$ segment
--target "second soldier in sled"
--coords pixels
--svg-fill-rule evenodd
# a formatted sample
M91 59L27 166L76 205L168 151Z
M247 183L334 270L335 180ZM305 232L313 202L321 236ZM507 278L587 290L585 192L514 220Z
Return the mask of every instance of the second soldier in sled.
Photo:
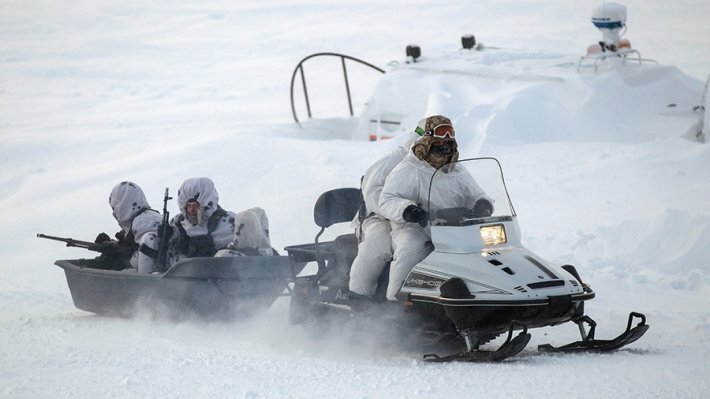
M194 257L208 257L215 256L219 251L221 256L240 255L250 255L255 253L249 250L254 249L258 254L260 248L251 248L247 246L257 242L262 246L270 245L268 241L268 221L265 231L250 231L241 220L245 218L244 214L248 213L247 219L251 218L258 213L253 210L259 210L265 221L267 215L259 208L253 208L238 214L225 210L219 206L219 196L212 180L206 177L198 177L185 180L179 189L177 201L181 213L173 218L166 236L169 240L168 249L168 258L171 266L183 258ZM246 236L265 236L265 240L248 240ZM220 250L232 250L226 253ZM256 225L249 222L250 227Z

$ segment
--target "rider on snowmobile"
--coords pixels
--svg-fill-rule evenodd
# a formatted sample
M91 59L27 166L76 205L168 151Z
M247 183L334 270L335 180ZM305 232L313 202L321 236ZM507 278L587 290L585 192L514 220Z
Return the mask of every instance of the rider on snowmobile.
M380 197L379 207L383 215L392 222L392 230L393 260L391 264L389 283L387 291L387 299L394 301L406 277L415 265L426 257L433 249L430 239L430 232L427 226L430 219L429 214L441 209L455 207L465 207L471 209L476 216L489 216L493 211L492 200L486 195L466 169L455 164L458 159L458 153L454 127L449 118L441 115L427 117L424 126L423 137L416 141L405 158L392 172L387 178ZM440 170L432 183L432 177L439 168Z
M419 131L423 132L426 119L422 119L412 135L408 135L403 143L369 167L363 176L361 183L361 189L365 205L364 219L360 222L358 251L351 268L350 273L349 287L352 299L358 299L366 305L376 292L378 278L388 263L392 259L391 230L390 221L383 216L378 206L380 197L386 178L392 171L405 157L409 151L414 141L420 137Z

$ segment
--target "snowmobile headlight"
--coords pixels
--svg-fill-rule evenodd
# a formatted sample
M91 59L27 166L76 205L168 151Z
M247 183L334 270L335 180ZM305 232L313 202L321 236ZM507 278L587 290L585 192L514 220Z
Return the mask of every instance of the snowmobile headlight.
M496 224L494 225L488 225L480 227L480 232L483 243L487 246L493 246L507 243L507 239L504 226L503 224Z

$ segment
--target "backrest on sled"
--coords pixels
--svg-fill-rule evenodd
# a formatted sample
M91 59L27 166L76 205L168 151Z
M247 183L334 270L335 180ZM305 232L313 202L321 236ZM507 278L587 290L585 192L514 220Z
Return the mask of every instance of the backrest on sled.
M314 206L314 220L316 224L323 229L330 227L334 224L353 220L359 209L363 199L360 189L354 188L340 188L327 191L320 195Z
M326 270L326 257L330 262L343 263L337 260L343 256L337 256L342 250L342 243L347 242L356 248L357 242L353 235L340 236L333 242L320 243L319 239L326 229L334 224L352 221L360 208L363 198L359 188L340 188L327 191L320 195L314 206L314 222L321 228L314 239L314 243L290 246L285 248L292 262L301 262L316 261L318 265L317 279L321 277ZM345 256L351 263L354 256L349 254Z

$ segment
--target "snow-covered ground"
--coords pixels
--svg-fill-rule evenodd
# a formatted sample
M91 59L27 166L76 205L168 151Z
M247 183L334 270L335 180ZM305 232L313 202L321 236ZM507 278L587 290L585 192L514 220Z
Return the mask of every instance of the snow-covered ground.
M520 91L511 78L480 85L485 89L465 99L487 105L467 108L453 100L429 103L424 111L454 115L463 156L491 155L501 159L527 247L553 263L574 263L598 295L585 309L599 323L598 338L612 337L625 327L628 311L644 312L652 328L641 340L614 354L553 356L538 354L535 345L547 342L558 345L578 338L575 325L535 330L529 347L519 356L500 364L424 364L418 351L376 346L339 337L317 340L287 323L288 301L281 298L265 315L243 323L174 323L146 318L128 320L100 317L74 309L62 270L52 265L55 259L89 256L86 252L35 238L37 232L90 240L99 232L117 231L107 200L110 189L121 179L140 183L154 207L159 208L165 186L174 191L187 177L208 176L215 180L224 209L266 208L275 248L311 241L317 231L312 220L312 203L323 190L356 185L365 168L392 148L393 141L350 141L357 120L337 119L348 114L338 65L320 70L311 93L315 117L300 129L290 120L289 79L298 60L313 52L336 51L359 57L382 67L403 57L406 44L418 43L426 56L456 51L461 34L475 33L481 42L515 53L522 49L538 55L549 52L574 59L601 36L588 20L597 1L363 1L123 1L3 1L0 5L0 201L5 221L0 237L0 397L135 397L338 398L577 397L707 397L710 387L710 300L710 149L690 139L693 106L698 104L710 66L705 19L710 13L707 0L629 1L629 39L644 57L658 60L659 68L633 72L613 70L575 80L569 69L563 74L571 86ZM358 115L380 75L353 71L354 107ZM453 75L427 81L461 96L455 88L472 84ZM619 113L609 109L609 102L634 92L632 102L619 102Z

